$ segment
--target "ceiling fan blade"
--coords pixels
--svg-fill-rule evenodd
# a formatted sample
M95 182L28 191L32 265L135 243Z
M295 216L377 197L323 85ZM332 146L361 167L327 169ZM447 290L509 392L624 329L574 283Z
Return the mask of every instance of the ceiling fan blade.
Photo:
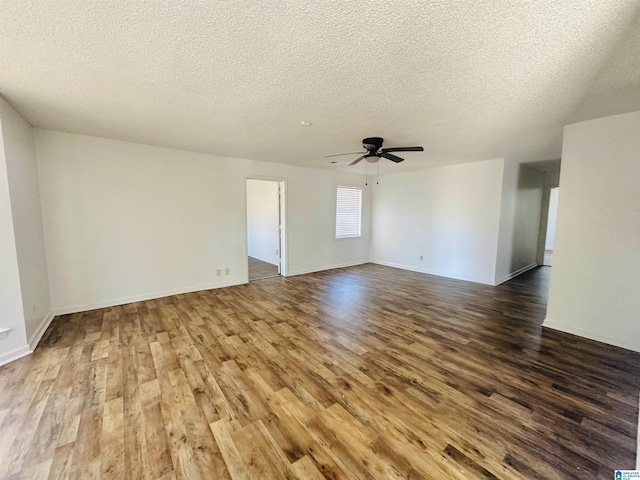
M325 158L329 158L333 157L349 155L358 154L363 154L368 152L349 152L351 153L346 153L330 155L323 157Z
M385 152L393 152L414 151L424 151L424 148L421 146L417 146L413 147L400 147L384 148L380 151Z
M383 157L396 163L400 163L401 162L405 160L390 153L386 152L382 152L381 155Z
M358 163L365 158L365 155L363 155L355 160L349 164L347 165L350 166L354 165Z

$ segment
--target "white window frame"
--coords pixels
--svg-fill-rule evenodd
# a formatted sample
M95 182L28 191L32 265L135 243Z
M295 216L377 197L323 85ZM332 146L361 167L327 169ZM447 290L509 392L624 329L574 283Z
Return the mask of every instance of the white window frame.
M335 221L335 239L354 238L360 238L362 235L362 206L363 190L361 186L339 185L336 188L336 193L335 200L336 198ZM341 191L347 191L358 192L358 200L357 231L354 227L349 231L345 233L341 233L341 231L348 230L350 225L345 225L343 220L342 226L340 222L340 206L339 197ZM342 219L345 219L343 214Z

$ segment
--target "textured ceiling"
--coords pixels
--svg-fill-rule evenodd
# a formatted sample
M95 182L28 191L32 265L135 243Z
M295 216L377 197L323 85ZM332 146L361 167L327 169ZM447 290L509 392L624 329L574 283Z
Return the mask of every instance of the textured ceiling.
M426 152L405 154L405 163L380 162L381 173L500 157L531 161L560 158L563 125L571 122L640 109L640 1L624 0L509 1L495 0L421 1L231 0L211 2L165 0L147 1L0 0L0 91L34 126L210 153L323 168L342 168L330 165L324 155L359 150L362 137L383 136L386 146L423 145ZM355 157L337 157L342 164ZM353 170L364 171L364 161Z

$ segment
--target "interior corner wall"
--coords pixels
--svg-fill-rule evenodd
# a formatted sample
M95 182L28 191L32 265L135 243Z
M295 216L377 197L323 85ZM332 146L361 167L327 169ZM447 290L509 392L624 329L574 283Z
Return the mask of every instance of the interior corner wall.
M286 179L287 271L290 275L368 262L370 204L366 193L363 205L363 237L347 242L335 241L335 189L338 184L362 184L363 176L164 148L81 135L34 129L43 212L43 223L53 310L57 313L78 311L247 282L247 239L245 183L248 177L264 176ZM217 277L214 272L227 269L231 274Z
M5 156L19 273L23 311L27 338L31 342L39 340L36 336L44 333L45 324L50 318L50 298L43 231L37 167L32 127L13 107L0 97L0 114L2 118L2 135L4 139Z
M503 172L503 158L485 161L454 165L384 176L376 187L373 199L372 236L372 262L441 276L494 285Z
M11 329L4 338L0 339L0 365L8 362L29 353L24 317L16 247L6 164L6 158L2 128L0 130L0 330ZM0 109L0 128L5 121Z
M280 214L279 195L278 190L280 185L275 181L269 181L251 179L247 181L247 211L248 255L259 260L275 265L279 265L279 256L278 252L280 248L279 219Z
M561 169L562 187L558 208L554 257L547 314L544 326L608 343L640 352L640 294L640 210L639 206L640 164L640 112L634 112L565 126Z
M0 340L0 365L30 352L39 339L51 318L50 311L49 290L40 201L37 168L32 128L9 103L0 96L0 259L0 328L12 328L6 338Z
M521 164L513 160L505 160L502 187L499 236L497 246L495 281L496 285L504 282L536 266L538 249L540 221L544 180L544 173Z

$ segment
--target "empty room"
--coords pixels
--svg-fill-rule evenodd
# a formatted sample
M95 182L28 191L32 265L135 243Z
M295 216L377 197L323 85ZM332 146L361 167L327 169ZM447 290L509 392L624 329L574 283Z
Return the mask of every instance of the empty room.
M400 1L154 1L0 1L0 479L597 479L632 478L637 467L640 361L640 4L636 0Z

